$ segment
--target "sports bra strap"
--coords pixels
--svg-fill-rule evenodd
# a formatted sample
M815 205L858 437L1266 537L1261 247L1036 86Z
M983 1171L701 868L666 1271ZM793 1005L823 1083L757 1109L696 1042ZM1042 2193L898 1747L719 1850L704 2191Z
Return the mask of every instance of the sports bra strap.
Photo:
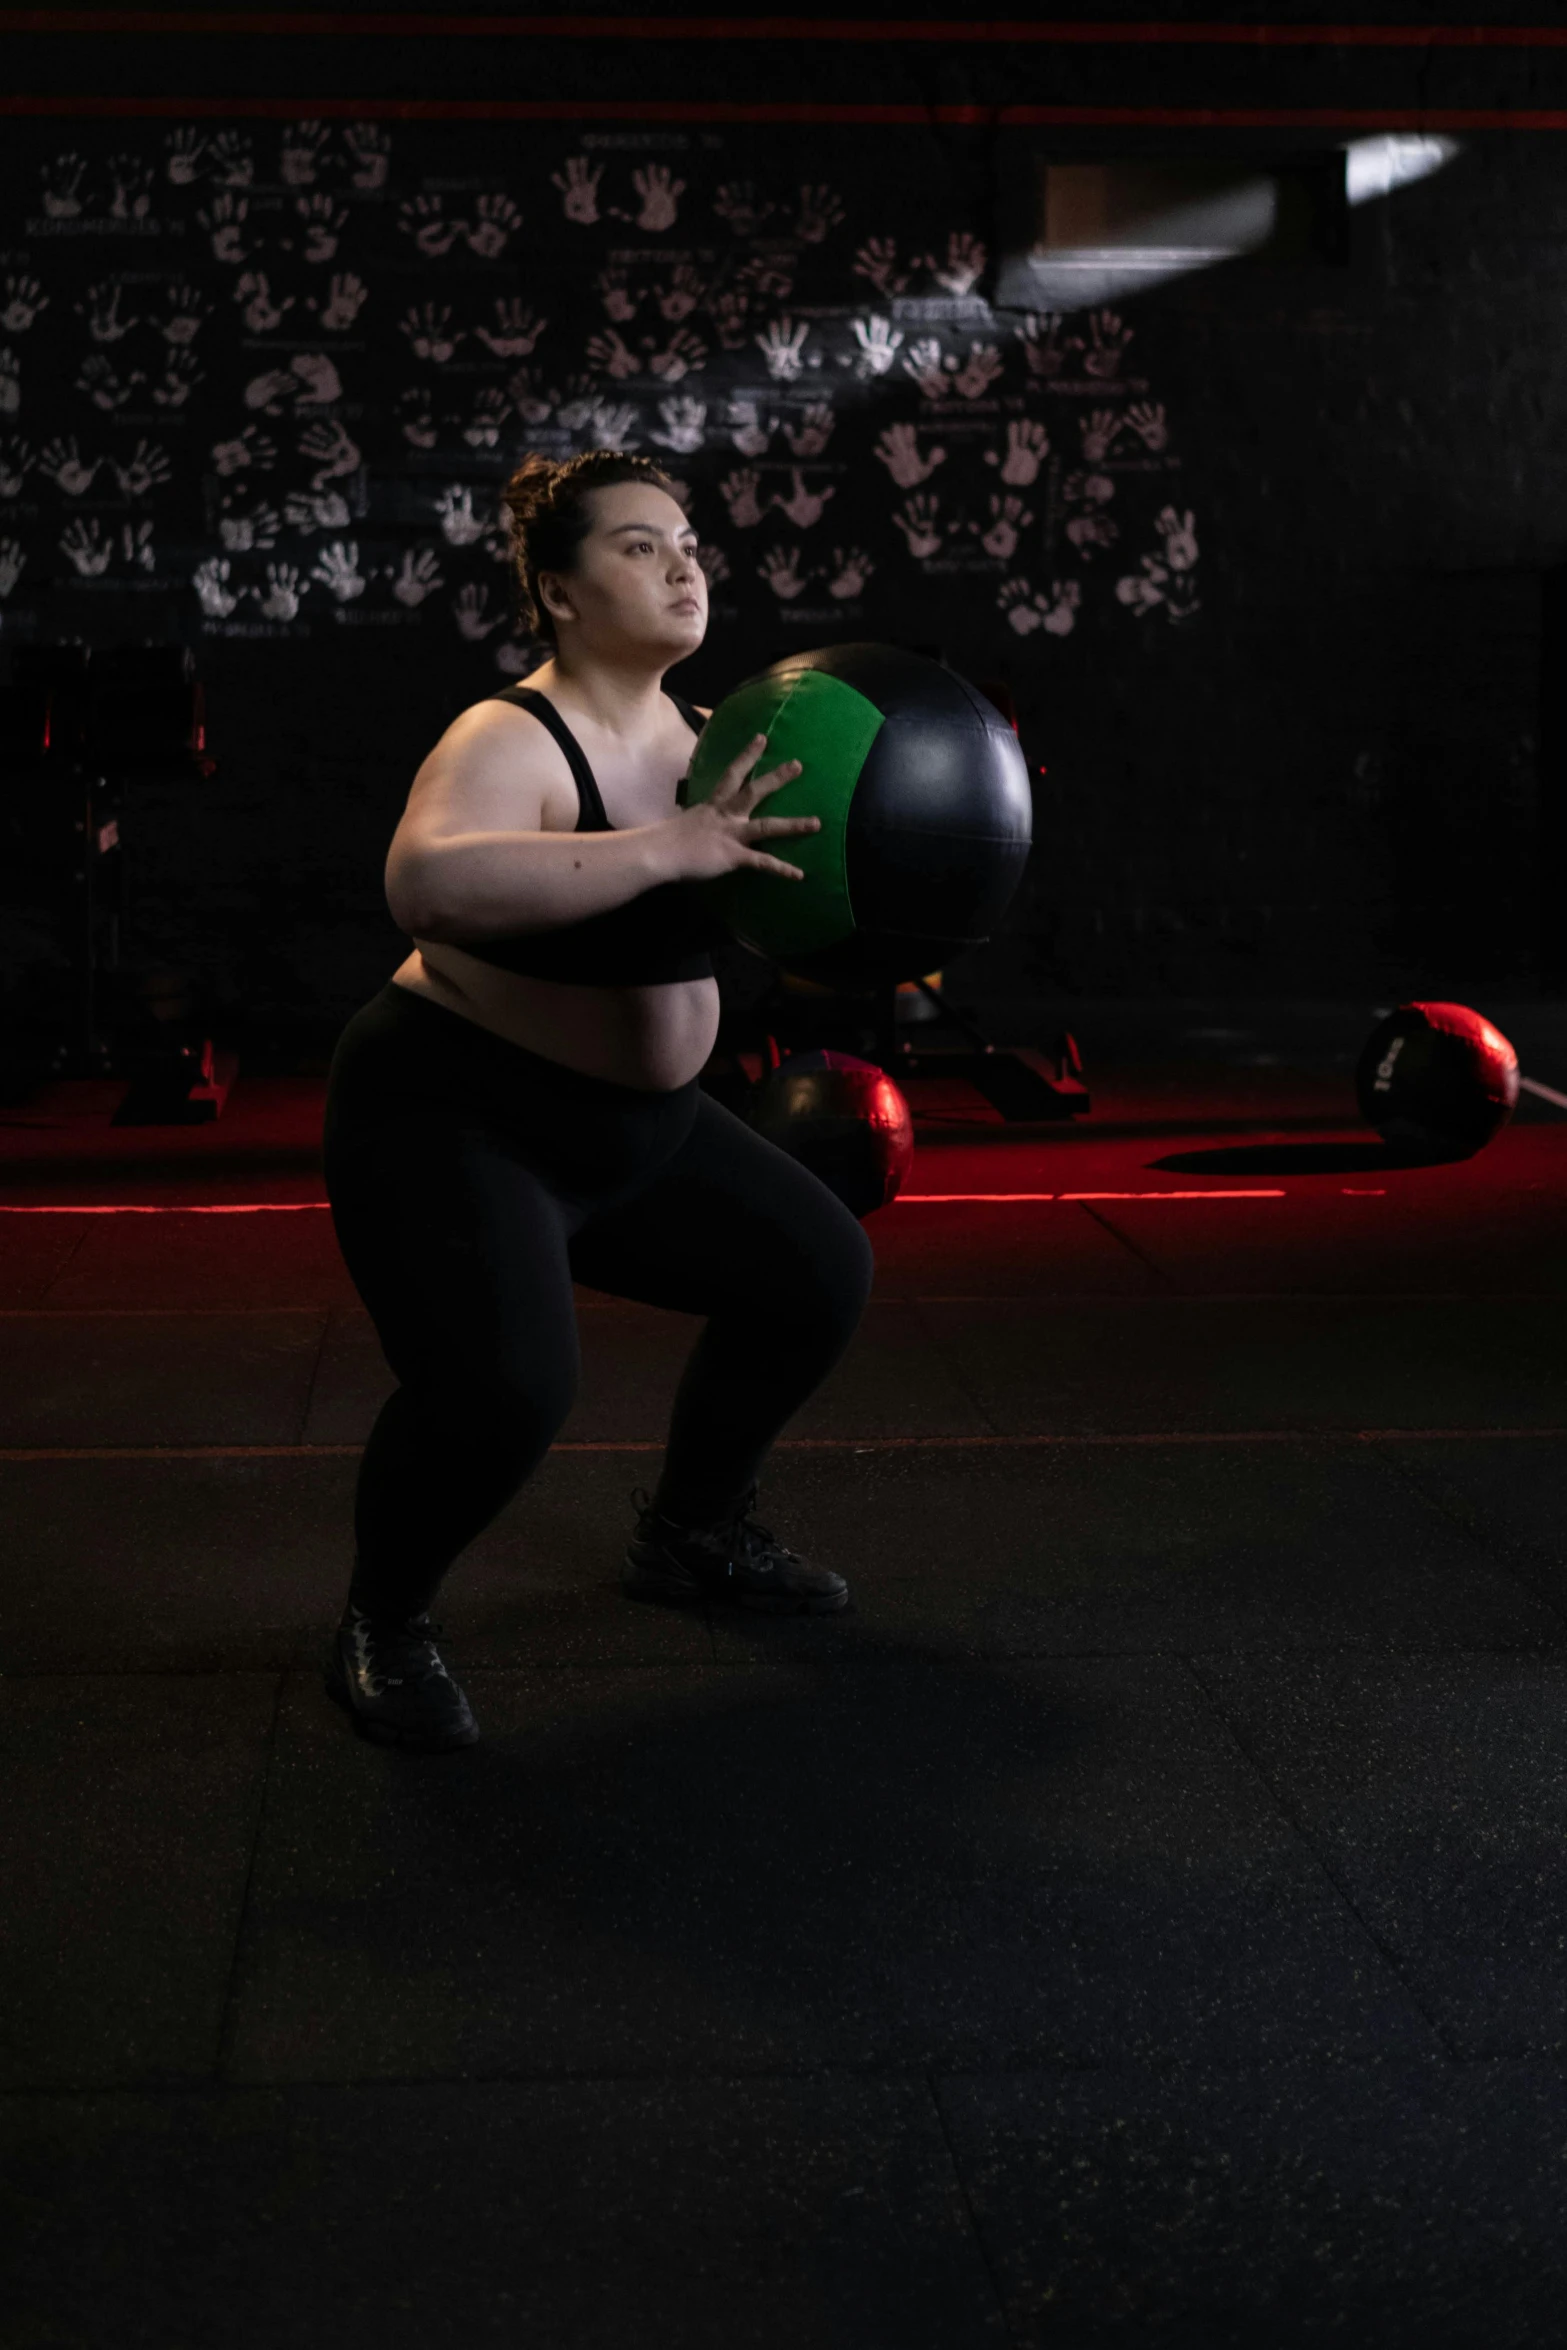
M583 750L556 707L543 693L518 683L500 691L494 696L528 712L539 720L553 737L565 756L579 791L579 798L593 820L586 829L611 830L593 772Z

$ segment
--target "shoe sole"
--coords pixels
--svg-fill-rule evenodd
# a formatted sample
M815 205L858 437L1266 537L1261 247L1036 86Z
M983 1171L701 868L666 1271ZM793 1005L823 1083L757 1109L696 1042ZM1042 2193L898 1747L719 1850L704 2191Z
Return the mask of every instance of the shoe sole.
M850 1595L846 1586L841 1592L815 1595L785 1594L773 1595L719 1583L705 1585L691 1578L662 1577L644 1567L632 1567L622 1574L622 1592L632 1600L676 1606L695 1606L709 1601L721 1605L735 1605L752 1612L780 1615L801 1613L822 1614L841 1612L848 1604Z
M368 1742L412 1752L438 1753L462 1750L478 1742L480 1733L476 1725L471 1731L432 1737L409 1731L401 1731L390 1725L378 1722L357 1709L346 1687L329 1666L323 1673L323 1683L329 1698L348 1714L355 1734Z

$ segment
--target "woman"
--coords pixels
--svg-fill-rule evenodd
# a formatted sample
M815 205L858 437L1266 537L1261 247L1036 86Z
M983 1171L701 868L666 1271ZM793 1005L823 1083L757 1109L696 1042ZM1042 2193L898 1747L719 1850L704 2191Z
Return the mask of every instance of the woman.
M622 1585L635 1598L828 1612L848 1601L843 1579L798 1557L750 1517L761 1462L779 1431L847 1349L870 1287L874 1258L863 1228L825 1185L699 1088L720 1017L710 946L718 933L692 884L744 866L800 879L800 869L754 845L818 827L754 812L799 763L752 775L766 741L757 737L702 804L681 809L677 794L705 713L662 690L662 676L703 642L708 606L695 538L664 474L648 459L596 450L561 464L530 458L507 487L524 620L555 648L532 678L460 713L419 769L386 862L387 903L415 949L339 1038L329 1077L323 1163L338 1242L397 1379L362 1455L355 1505L355 1565L326 1680L362 1735L428 1750L471 1744L479 1732L434 1646L427 1610L444 1573L541 1461L574 1402L580 1364L572 1282L707 1318L680 1380L657 1490L641 1490Z

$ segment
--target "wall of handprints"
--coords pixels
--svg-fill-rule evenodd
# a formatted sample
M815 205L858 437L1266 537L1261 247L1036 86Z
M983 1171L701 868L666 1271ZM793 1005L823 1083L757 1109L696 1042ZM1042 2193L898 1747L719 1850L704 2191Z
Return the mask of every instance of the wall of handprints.
M1361 709L1331 739L1344 779L1321 792L1321 718L1275 644L1260 663L1246 632L1287 607L1289 559L1313 620L1359 494L1354 456L1329 493L1265 447L1269 432L1309 453L1313 388L1366 355L1388 257L1374 240L1334 287L1211 278L1158 299L1066 316L997 311L986 297L994 234L990 147L981 135L894 130L607 130L300 121L11 125L0 184L0 642L180 637L198 650L220 773L206 789L148 790L131 825L141 951L206 968L222 1002L343 1013L400 951L380 899L381 859L415 765L451 714L540 657L514 628L498 489L521 451L616 446L655 454L683 485L713 594L709 643L676 681L705 700L793 646L863 635L926 645L1014 690L1040 790L1036 858L983 977L1022 992L1271 983L1321 943L1339 973L1379 969L1379 875L1361 871L1335 901L1329 860L1360 828L1383 771ZM1216 600L1210 512L1223 499L1230 549Z

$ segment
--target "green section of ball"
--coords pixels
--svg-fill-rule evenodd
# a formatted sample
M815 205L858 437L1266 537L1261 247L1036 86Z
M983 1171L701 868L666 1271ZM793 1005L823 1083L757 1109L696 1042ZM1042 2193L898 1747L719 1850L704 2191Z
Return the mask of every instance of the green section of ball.
M758 817L819 817L820 832L758 840L757 849L803 869L804 880L743 868L697 885L720 919L745 943L767 956L782 958L832 946L853 935L855 924L847 882L846 830L850 805L868 752L885 719L874 703L840 678L812 669L764 675L743 685L716 706L699 740L683 796L687 806L708 799L723 770L758 733L768 738L754 770L763 773L793 758L802 762L800 775L762 798L754 812Z

